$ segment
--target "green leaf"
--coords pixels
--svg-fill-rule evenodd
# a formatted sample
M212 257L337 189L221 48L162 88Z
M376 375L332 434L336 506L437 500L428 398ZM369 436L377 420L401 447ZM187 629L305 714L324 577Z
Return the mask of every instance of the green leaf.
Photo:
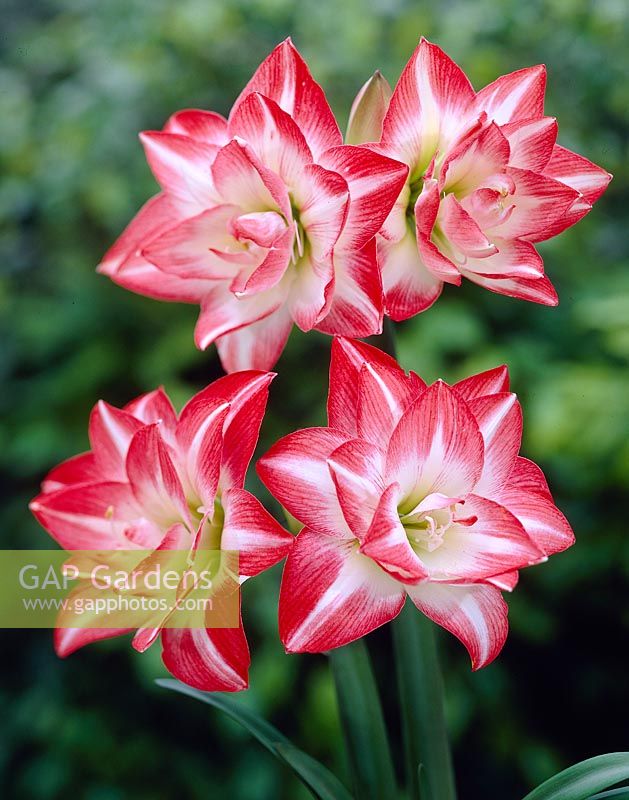
M552 777L527 795L523 800L588 800L592 794L608 788L618 783L629 779L629 752L620 752L602 755L581 762Z
M629 800L629 787L625 788L621 788L597 794L589 798L588 800Z
M407 780L411 800L455 800L456 794L453 771L444 713L443 682L438 660L433 624L411 604L407 605L393 622L393 634L398 685L402 718ZM421 763L421 773L416 767Z
M160 679L155 682L162 687L186 695L217 708L242 726L268 750L277 758L292 769L317 800L353 800L350 794L336 777L321 764L292 744L290 740L268 722L236 700L221 693L202 692L173 679Z
M346 646L330 651L329 656L335 683L341 721L354 784L354 794L361 800L379 800L396 797L397 790L390 749L379 698L366 645L361 639Z

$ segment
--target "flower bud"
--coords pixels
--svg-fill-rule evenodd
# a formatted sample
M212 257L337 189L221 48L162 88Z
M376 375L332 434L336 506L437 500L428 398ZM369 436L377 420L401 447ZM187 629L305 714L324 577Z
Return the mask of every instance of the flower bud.
M392 92L390 85L378 69L371 78L361 88L354 101L351 108L346 136L346 143L355 145L380 140L382 129L382 123L387 110Z

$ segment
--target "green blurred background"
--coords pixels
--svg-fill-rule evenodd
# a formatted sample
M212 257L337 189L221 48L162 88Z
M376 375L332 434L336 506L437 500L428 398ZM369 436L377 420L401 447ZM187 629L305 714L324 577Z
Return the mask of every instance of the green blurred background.
M626 488L629 477L629 290L627 234L629 67L629 15L625 0L490 0L426 2L419 0L300 0L178 0L1 0L0 67L0 218L1 407L0 466L3 472L1 547L43 547L49 542L26 508L48 468L87 447L86 424L90 408L99 397L119 405L162 382L178 405L221 372L215 352L198 353L191 342L196 308L142 299L93 272L101 255L154 188L136 133L159 126L178 107L206 107L225 113L254 68L278 41L291 34L328 94L343 126L356 89L378 67L393 83L422 33L441 45L464 67L477 87L512 69L544 61L549 71L547 112L560 120L560 140L616 174L609 190L589 218L542 248L548 272L558 288L562 305L551 310L493 295L475 286L448 287L438 305L399 328L400 363L430 379L455 379L506 361L525 410L524 453L541 464L578 537L574 549L525 574L510 602L511 634L499 662L473 675L465 651L452 637L442 637L449 714L461 800L514 800L560 767L600 752L629 748L627 721L629 686L621 652L629 626ZM230 797L239 800L297 800L307 796L291 776L218 712L155 688L152 679L163 674L157 646L141 657L123 639L92 646L61 662L55 657L48 631L1 632L0 794L3 798L108 800ZM284 656L276 632L278 569L244 586L244 614L254 658L246 701L268 716L307 750L344 775L343 753L333 692L324 656ZM323 423L330 339L294 333L279 364L259 451L295 427ZM370 637L392 727L398 723L387 629Z

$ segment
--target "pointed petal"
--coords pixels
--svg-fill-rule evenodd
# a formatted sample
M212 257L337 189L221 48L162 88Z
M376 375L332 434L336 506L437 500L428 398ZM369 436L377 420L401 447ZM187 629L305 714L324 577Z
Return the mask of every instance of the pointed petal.
M298 125L276 102L258 93L252 93L242 100L231 116L229 125L231 134L243 139L251 146L258 157L265 166L277 173L287 186L293 186L300 180L304 166L313 160L311 151Z
M408 587L409 595L418 609L435 622L455 635L465 646L470 654L473 669L477 670L487 665L496 658L504 645L508 632L507 607L499 590L493 586L483 585L451 585L431 583L422 583L415 587Z
M144 147L148 163L156 179L164 191L168 193L178 200L199 210L213 204L214 190L211 169L218 147L185 136L157 131L147 131L140 134L140 138Z
M103 482L91 484L81 484L45 494L41 494L31 502L30 508L38 521L65 550L116 549L130 547L129 541L125 536L125 531L130 522L141 517L142 513L128 483Z
M342 143L341 133L321 87L315 82L305 62L289 38L275 48L271 54L261 64L234 104L230 116L230 122L237 113L240 106L252 92L257 92L274 101L293 118L303 133L315 159L325 150Z
M440 48L423 38L403 71L399 81L394 90L383 126L382 141L390 147L391 156L400 158L419 174L426 168L438 146L442 150L452 141L460 125L463 114L474 97L474 90L464 73Z
M215 343L224 369L228 372L250 369L265 370L271 369L275 365L283 350L293 326L293 321L286 307L281 307L266 317L249 325L220 336Z
M513 591L517 585L519 580L519 571L515 570L516 571L510 571L487 579L487 583L492 585L503 591Z
M410 380L392 357L380 350L363 342L339 338L333 341L331 350L330 379L327 407L329 425L343 432L350 438L356 438L358 434L359 383L364 364L369 364L378 367L378 374L388 385L388 390L395 395L400 384L409 384L416 387L416 394L425 387L422 380L418 385Z
M323 259L330 255L345 225L350 204L350 197L348 184L344 178L336 172L324 168L316 164L309 164L304 168L301 182L293 189L293 197L300 210L300 220L312 251L313 259Z
M399 483L402 491L401 496L410 504L413 498L417 498L409 510L426 494L437 492L453 497L462 495L472 490L481 475L483 463L483 440L477 423L466 404L455 391L439 381L427 389L409 408L402 417L391 438L387 455L386 481Z
M549 306L555 306L559 303L556 291L548 278L544 277L535 279L521 278L498 279L482 276L472 272L463 271L463 275L473 282L496 293Z
M250 657L246 638L242 625L238 628L210 629L166 629L162 631L163 660L166 667L175 677L187 684L203 691L239 691L247 688Z
M525 491L516 484L510 483L500 491L499 500L510 512L516 516L534 542L547 556L565 550L573 544L575 539L569 523L548 495Z
M417 387L403 372L397 373L375 363L367 362L362 367L359 379L359 388L357 408L357 428L359 437L375 445L385 452L394 430L403 414L418 395Z
M352 103L345 139L346 143L352 145L358 145L367 142L377 142L381 139L383 121L387 111L392 92L391 87L380 71L376 71L363 85Z
M516 460L512 471L509 476L509 483L515 488L524 492L536 492L552 499L550 491L545 477L542 470L538 465L526 458L519 456Z
M542 172L547 165L553 152L557 135L558 126L555 117L543 117L535 120L522 120L505 125L501 129L502 134L507 138L510 148L509 165L515 167L531 170L535 172Z
M233 139L219 151L212 165L212 174L216 189L224 203L236 205L241 208L243 213L274 210L280 211L287 219L291 219L292 215L286 187L280 178L263 164L245 141Z
M553 150L552 155L544 170L545 175L569 186L579 192L591 206L598 200L605 190L612 176L606 171L579 155L557 144Z
M546 69L544 65L538 65L516 71L500 77L483 89L477 94L470 113L480 113L484 111L489 119L500 125L521 120L537 119L543 115L546 80Z
M243 489L233 488L225 491L220 499L226 514L221 539L221 549L239 551L239 574L248 577L256 575L280 561L287 555L295 538L288 532L269 514L255 497Z
M316 326L318 330L328 334L352 337L363 337L380 333L382 329L383 311L383 299L381 279L376 252L375 237L360 250L344 250L334 254L334 268L335 272L334 291L327 315Z
M330 428L311 428L298 431L280 439L257 463L257 474L271 492L288 511L305 525L337 537L352 537L340 508L334 484L327 463L332 453L346 441L345 434Z
M210 111L195 109L185 109L175 113L169 118L164 127L164 132L186 136L196 141L218 146L222 146L229 141L227 122L221 115Z
M126 480L125 461L128 449L133 435L143 426L142 422L127 411L121 410L110 405L100 399L90 414L89 427L89 437L92 450L99 470L111 480Z
M166 433L170 437L174 434L177 423L177 416L170 400L162 387L135 398L122 409L145 424L159 423L162 436Z
M399 585L368 558L360 554L353 543L318 534L306 527L297 537L287 560L282 579L279 614L280 638L288 652L322 652L346 644L363 636L397 616L404 603L404 595Z
M93 628L56 628L53 633L53 639L55 652L58 657L65 658L84 646L95 642L117 637L128 633L133 629Z
M166 446L160 435L158 423L142 427L132 438L126 460L126 469L133 493L145 516L159 524L169 526L179 521L190 522L190 514L182 486Z
M503 171L509 162L510 149L508 141L496 124L491 123L476 135L466 139L448 155L443 165L439 179L439 191L456 192L460 195L466 194L486 184L487 180L495 174Z
M124 288L143 296L161 300L198 304L206 292L211 290L213 284L210 280L185 278L163 272L140 255L131 255L117 271L109 276L113 282Z
M480 397L501 392L508 392L509 388L509 375L507 365L503 365L495 368L464 379L453 385L453 388L467 401L476 397Z
M359 439L355 439L345 443L332 452L327 462L336 490L337 498L348 526L357 538L361 539L366 535L385 488L382 478L382 455L378 448Z
M360 552L371 558L396 580L409 584L415 584L428 577L428 572L411 546L405 530L400 520L398 509L398 501L400 497L400 487L396 484L391 484L383 494L373 517L373 521L360 547Z
M489 240L471 216L467 213L453 194L448 194L441 203L437 219L439 227L448 240L463 256L462 262L467 265L469 260L479 260L484 261L498 252L497 248L494 243Z
M334 268L331 255L321 260L315 259L310 253L305 253L296 266L296 275L290 287L287 305L293 320L302 331L309 331L319 324L327 315L331 304L334 291Z
M338 246L350 249L360 249L379 231L392 208L405 183L409 168L404 164L386 157L369 149L345 145L325 151L321 159L321 164L328 169L342 176L347 183L351 200L345 225Z
M486 497L494 498L506 482L513 468L520 448L522 432L522 413L520 405L515 394L507 393L499 393L468 400L469 407L478 424L484 440L484 462L483 471L474 491Z
M442 545L431 552L426 551L421 554L422 561L430 573L431 579L443 581L454 581L477 582L508 571L522 568L545 560L544 553L532 540L516 517L500 504L477 495L468 494L465 498L461 514L478 518L470 525L451 524L444 536Z
M395 321L405 320L430 307L440 295L443 287L442 280L429 271L419 254L417 241L413 232L409 230L400 242L389 242L383 239L378 240L378 255L382 268L383 289L385 296L385 313Z
M464 264L464 270L489 278L522 278L535 280L544 277L544 265L541 257L535 248L530 242L516 239L510 240L494 238L493 242L498 249L497 253L481 259L467 258Z
M70 458L53 468L47 475L42 484L42 492L49 493L78 483L92 483L103 480L105 476L99 468L92 452L86 452Z

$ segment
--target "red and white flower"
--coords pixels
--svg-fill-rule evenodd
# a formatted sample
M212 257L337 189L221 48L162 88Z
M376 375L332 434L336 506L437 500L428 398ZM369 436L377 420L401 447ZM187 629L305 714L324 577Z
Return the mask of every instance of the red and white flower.
M288 652L318 652L345 645L397 616L408 595L419 610L457 636L467 646L475 670L487 664L500 652L507 634L507 608L501 593L516 586L518 571L570 546L574 538L568 522L555 506L540 468L519 455L522 425L520 404L509 390L507 368L500 367L449 386L440 381L428 387L415 373L405 374L393 359L367 344L338 339L333 344L328 403L328 427L302 430L282 438L257 464L258 474L277 499L304 525L286 561L280 596L280 635Z
M162 131L145 133L141 136L149 163L162 191L147 202L106 255L98 269L119 284L138 293L161 299L199 303L201 311L195 332L195 342L202 350L215 340L225 370L269 369L279 357L294 322L305 332L314 328L332 334L367 336L382 329L382 292L374 239L406 180L407 166L365 148L343 145L340 131L323 92L290 40L284 41L263 62L236 101L228 120L209 111L187 110L172 115Z
M30 507L38 520L62 547L69 550L130 551L190 550L193 555L201 541L215 550L239 551L240 580L256 575L283 558L294 540L243 487L247 467L254 451L273 374L253 371L224 376L193 397L177 416L162 388L140 397L120 410L100 400L93 410L89 423L90 451L67 460L51 471ZM138 630L132 644L142 652L161 634L164 664L177 678L200 689L234 691L246 688L250 658L242 621L239 628L194 629L156 628ZM128 632L103 628L57 628L54 642L58 654L64 657L87 643Z
M384 285L386 314L400 321L426 309L438 298L445 282L459 285L463 276L491 291L547 305L558 303L556 292L544 272L542 259L533 244L558 234L581 219L603 193L611 177L606 171L557 144L557 120L544 115L545 69L542 65L523 69L501 77L477 93L462 70L437 46L423 38L404 70L393 93L383 124L381 140L373 149L409 165L409 177L379 237L378 247Z

